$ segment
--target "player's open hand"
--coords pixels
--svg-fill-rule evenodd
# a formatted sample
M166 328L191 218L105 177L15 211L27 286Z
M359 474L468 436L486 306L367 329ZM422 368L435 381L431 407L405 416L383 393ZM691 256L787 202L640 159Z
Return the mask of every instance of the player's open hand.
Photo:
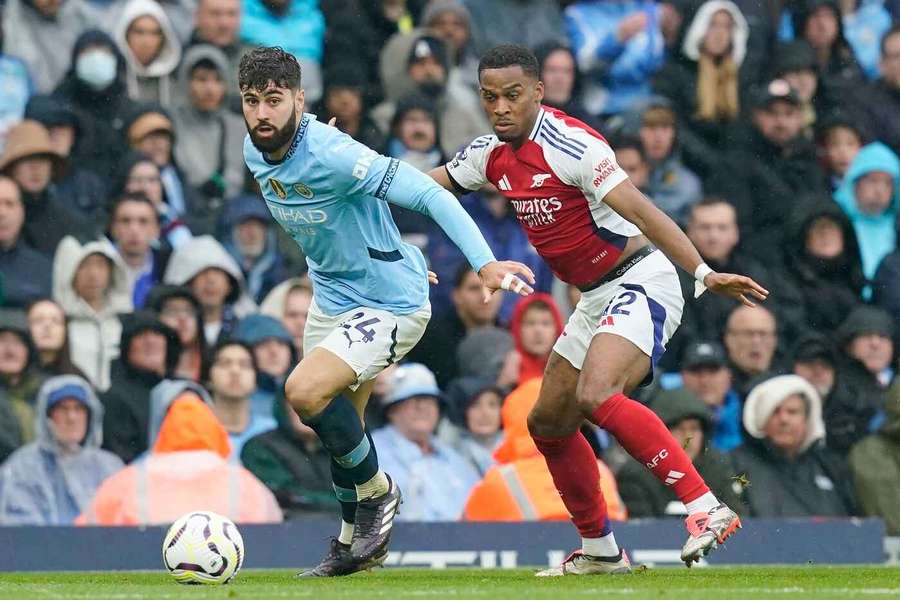
M761 301L765 300L770 292L750 278L745 276L727 273L714 273L705 276L704 283L706 287L716 293L733 298L750 307L756 306L751 298Z
M429 270L427 273L428 277L428 280L431 285L437 285L439 282L437 274L434 272Z
M530 295L535 290L530 286L535 284L535 277L530 268L521 263L513 261L494 261L484 265L478 274L484 287L484 302L487 303L495 292L501 289L511 291L522 296ZM520 274L523 278L516 276Z

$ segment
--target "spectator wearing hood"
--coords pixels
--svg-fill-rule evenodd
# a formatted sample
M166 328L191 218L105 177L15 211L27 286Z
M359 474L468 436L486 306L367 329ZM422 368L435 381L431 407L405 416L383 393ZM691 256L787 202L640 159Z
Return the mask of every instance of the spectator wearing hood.
M208 345L213 346L218 340L227 338L231 334L239 319L256 311L256 305L246 291L244 278L240 268L224 247L211 236L199 236L179 248L174 252L164 277L164 283L172 285L183 285L188 287L200 302L203 312L204 336Z
M126 60L110 36L99 30L92 28L79 36L72 50L68 70L54 92L63 102L73 107L78 115L81 127L79 143L72 158L79 165L94 172L103 179L111 178L121 157L124 119L129 112L133 110L134 104L128 97L126 86Z
M51 256L62 238L68 234L84 237L89 237L97 231L96 225L80 215L52 181L65 170L66 161L56 150L45 127L36 121L24 120L10 130L6 145L0 158L0 174L8 176L18 185L25 208L24 239L34 248L46 256Z
M879 142L875 142L862 148L853 161L841 185L834 194L834 199L852 222L859 243L864 275L872 280L881 261L897 247L896 217L900 203L900 158L885 145Z
M646 188L649 196L657 206L682 226L686 223L690 209L702 196L702 185L699 178L682 163L678 143L677 118L675 113L666 101L649 104L642 112L638 134L650 167Z
M743 415L744 426L751 439L730 454L736 474L745 476L750 484L743 489L743 498L748 514L754 517L769 517L774 518L820 516L842 517L854 514L855 504L849 475L836 457L823 447L825 429L821 414L821 400L816 390L803 378L795 375L782 375L763 382L755 387L745 403Z
M240 35L241 40L249 45L260 46L280 46L298 59L303 75L303 85L307 102L311 105L321 98L322 92L321 64L323 56L325 33L325 20L316 0L245 0L242 4Z
M720 501L740 510L739 496L734 487L730 466L726 456L708 446L714 429L708 407L697 396L685 389L660 392L654 399L651 407L658 415L691 459L694 466ZM653 476L646 466L630 458L616 475L620 495L625 504L630 518L647 518L671 515L687 516L687 511L672 490Z
M477 68L480 56L475 52L471 31L471 14L461 0L431 0L424 8L419 21L429 34L445 42L449 50L451 67L450 78L454 79L476 91L478 90Z
M213 398L213 411L228 433L232 451L231 458L238 459L244 444L252 437L275 428L274 413L274 401L270 398L265 410L254 411L252 399L257 389L259 368L253 348L233 337L215 346L211 353L207 381L207 386Z
M798 98L803 117L804 133L809 137L815 125L819 114L830 108L825 102L839 102L840 98L826 98L826 91L821 89L819 85L819 72L815 52L806 40L798 40L781 44L773 50L771 74L773 78L786 80Z
M0 87L5 91L0 98L0 147L4 143L8 130L22 119L26 105L30 96L33 92L33 85L26 65L21 59L4 52L3 37L3 11L0 9Z
M157 208L161 215L164 231L171 240L173 247L179 246L189 239L191 230L199 234L213 230L214 217L211 213L203 211L197 199L195 190L188 182L187 177L175 162L173 151L176 141L174 126L168 113L162 108L156 105L142 105L129 118L124 129L129 147L133 150L144 155L155 163L159 171L164 206L157 204ZM189 229L181 229L176 239L174 230L181 225L186 225ZM122 179L135 174L129 172ZM155 202L154 195L148 194Z
M274 497L258 479L236 462L228 460L230 449L228 435L213 413L209 396L203 388L191 382L167 380L159 384L151 394L149 427L145 432L144 444L150 447L147 456L106 479L101 485L91 503L75 522L81 525L167 525L186 512L203 509L214 511L238 523L280 523L283 517Z
M885 521L888 535L895 536L900 534L900 519L896 510L897 500L900 495L900 384L896 384L889 390L885 423L878 431L860 441L850 452L849 462L861 514L865 516L881 517Z
M817 66L821 83L829 97L837 98L854 94L853 90L864 84L865 78L861 67L854 54L853 49L844 35L844 22L839 4L836 0L801 0L792 15L792 25L798 39L802 39L809 43L815 53Z
M387 154L392 157L401 159L423 172L427 172L444 162L444 156L438 143L439 137L435 106L429 97L419 94L412 94L400 99L391 122L391 133L387 147Z
M900 123L895 117L900 111L900 23L885 33L881 41L879 68L880 76L863 91L849 96L854 100L853 104L859 107L861 114L865 116L867 126L870 131L878 133L878 138L890 147L895 153L900 154Z
M168 17L160 4L152 0L128 0L114 26L114 38L127 62L127 88L129 97L136 101L157 103L165 107L173 107L178 99L174 78L176 69L181 59L182 53L181 43L174 31Z
M324 123L336 118L335 126L361 143L378 152L384 152L386 143L384 135L369 115L365 86L365 74L362 66L353 64L340 64L327 71L325 87L320 107L316 112Z
M544 93L543 104L558 109L598 130L594 117L589 114L581 101L581 93L582 83L576 57L571 48L556 41L541 45L534 50L539 66L539 78L544 84Z
M159 240L160 236L159 218L155 205L146 195L139 193L127 193L115 200L112 204L108 228L110 238L115 245L127 274L132 297L133 305L138 308L143 307L147 297L153 287L160 283L172 250L168 244Z
M68 205L88 221L101 222L106 219L107 186L97 174L81 165L79 158L81 153L80 146L85 142L79 117L74 110L67 102L56 96L38 95L30 99L25 111L25 118L39 122L48 130L52 145L65 162L64 166L54 181L54 186L60 197L65 198Z
M546 263L540 258L527 239L527 235L519 223L512 205L494 185L487 185L477 192L460 197L460 202L478 226L495 255L505 256L528 265L536 275L535 290L543 292L550 292L555 278ZM444 315L453 309L453 291L459 273L466 268L467 263L464 256L440 228L434 224L428 234L428 244L425 254L431 263L430 268L438 275L439 283L431 288L431 302L434 315ZM499 313L501 322L508 323L518 299L513 293L502 297ZM446 383L438 373L439 382Z
M730 146L720 170L705 186L707 192L723 196L735 205L746 250L766 265L779 266L783 264L783 249L788 231L784 217L786 205L794 212L807 204L824 202L826 186L816 160L814 144L803 135L803 120L799 99L786 81L776 78L754 93L750 129Z
M519 356L520 364L516 386L520 385L531 378L541 378L555 343L562 333L564 325L561 314L553 298L548 294L538 292L519 300L512 315L509 328L515 343L515 348Z
M379 463L404 492L404 511L396 518L408 521L455 521L462 516L465 500L478 478L475 468L451 447L443 443L434 435L440 416L441 392L431 371L422 364L406 363L399 366L391 377L389 394L381 400L388 424L372 433L372 440L379 449Z
M63 0L59 2L34 2L27 0L8 0L3 7L3 40L5 53L21 59L26 65L38 93L49 93L59 82L65 73L67 56L80 34L90 27L96 16L85 0Z
M283 396L279 395L273 407L277 428L255 436L244 444L239 461L271 490L289 521L306 517L336 516L340 511L340 506L336 498L331 476L332 462L331 455L322 445L316 433L302 422Z
M274 225L268 208L260 196L244 195L233 199L227 205L224 216L226 235L222 240L222 244L241 269L249 294L256 303L261 302L273 288L287 277L287 271L277 247L276 225Z
M480 55L492 47L501 44L520 44L533 48L550 41L562 42L566 40L563 20L559 3L553 0L494 0L487 2L476 0L462 0L471 15L472 41L476 52Z
M835 333L840 353L839 378L851 387L853 396L853 411L859 424L857 431L858 437L877 428L881 421L884 404L884 392L891 383L894 375L893 364L895 325L889 314L878 308L869 306L860 306L853 310Z
M661 11L658 5L629 0L610 2L591 0L579 0L568 6L564 11L565 24L569 42L578 61L579 70L586 75L584 97L588 109L592 114L615 115L626 111L650 95L652 75L663 65L665 54L665 41L660 29Z
M196 45L212 45L224 53L227 61L227 67L223 74L226 79L226 105L232 110L239 113L240 101L237 76L240 58L246 48L240 41L239 35L241 16L241 0L199 0L193 21L194 28L188 42L187 49Z
M146 304L146 308L156 314L160 321L177 333L180 343L180 353L172 375L177 378L200 382L206 369L207 346L203 334L202 308L199 302L190 290L184 286L160 285L152 290Z
M24 314L18 310L0 309L0 402L4 407L2 417L3 421L0 447L10 452L10 443L16 440L20 443L28 443L34 439L34 407L36 394L43 380L37 368L36 356ZM9 419L14 416L19 423L12 424Z
M805 315L805 323L810 329L821 331L834 331L859 302L866 280L863 272L856 232L847 217L835 204L824 204L796 212L793 216L791 227L793 233L788 236L785 250L787 275L799 290Z
M252 349L258 369L256 381L256 389L251 398L251 413L260 418L268 418L277 413L276 403L283 401L282 392L285 380L298 361L292 337L279 320L262 314L253 314L242 319L233 333L233 339L242 342Z
M725 0L713 0L702 4L686 29L681 48L681 56L669 62L654 78L654 91L671 100L674 112L684 120L678 126L686 165L704 179L719 170L721 154L732 145L734 126L741 114L741 67L746 56L749 27L741 11L735 3Z
M89 383L82 378L72 375L49 378L40 389L36 404L36 439L12 454L0 470L0 525L70 525L87 505L102 481L125 466L116 455L101 449L103 409Z
M503 391L495 385L491 378L477 377L462 377L451 382L447 394L447 400L453 415L453 420L463 431L453 442L453 448L471 464L482 478L496 462L493 455L503 438L501 411L505 395Z
M312 285L307 277L295 277L286 280L274 288L266 297L260 306L260 313L279 320L292 337L295 351L297 358L302 357L304 331L307 318L312 299Z
M38 366L42 374L47 377L66 375L76 375L83 378L83 374L79 368L75 366L72 360L68 330L68 322L64 311L60 305L47 297L34 302L28 306L26 314L30 337L37 356Z
M850 166L858 153L868 140L868 135L861 124L854 118L842 111L835 111L819 121L816 126L815 137L822 167L828 180L829 189L832 193L839 188Z
M12 307L23 307L33 300L50 295L52 263L49 258L39 252L28 243L23 234L26 217L26 210L19 187L11 178L0 175L0 269L3 275L2 281L4 305Z
M120 257L108 240L98 240L81 245L75 238L67 237L58 245L53 268L53 298L65 311L69 321L68 329L73 361L97 390L104 391L110 387L110 363L119 355L119 344L122 328L119 316L132 310L133 306L126 273Z
M450 156L477 136L486 134L491 131L477 96L470 88L449 78L450 68L447 45L438 38L413 32L396 36L386 46L381 56L382 81L387 95L386 101L375 107L371 116L385 133L390 132L390 124L401 98L412 92L419 92L430 98L435 105L439 135L439 145L445 155Z
M224 198L234 196L243 188L245 169L241 143L246 134L246 127L241 117L227 109L225 102L229 67L227 58L223 52L214 46L206 44L192 46L186 53L178 71L178 85L188 99L173 112L175 128L179 133L174 149L175 161L186 175L188 184L198 189L206 202L204 211L216 211Z
M106 410L104 424L105 438L104 447L116 454L128 464L147 449L147 437L150 409L150 392L157 384L173 372L180 353L180 342L176 332L161 322L154 314L147 311L138 311L123 318L121 355L112 365L112 385L101 397Z

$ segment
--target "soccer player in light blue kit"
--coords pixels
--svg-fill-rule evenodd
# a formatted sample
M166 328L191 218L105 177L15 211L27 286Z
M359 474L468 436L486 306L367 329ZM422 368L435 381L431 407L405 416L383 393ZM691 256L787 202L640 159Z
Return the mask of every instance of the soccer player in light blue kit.
M421 338L430 317L426 260L417 248L402 242L387 205L387 201L431 216L460 248L485 286L485 301L499 288L526 295L533 290L518 274L534 284L532 271L518 262L497 262L477 227L452 194L409 165L380 155L304 111L304 93L300 86L300 68L295 58L281 49L263 47L243 55L239 68L239 83L248 135L244 143L245 161L259 185L273 218L290 234L306 254L314 292L304 335L304 356L284 385L287 399L306 425L312 427L332 456L332 477L343 515L341 532L320 564L301 576L342 576L383 563L401 496L397 485L378 468L376 453L361 418L376 374L404 357Z

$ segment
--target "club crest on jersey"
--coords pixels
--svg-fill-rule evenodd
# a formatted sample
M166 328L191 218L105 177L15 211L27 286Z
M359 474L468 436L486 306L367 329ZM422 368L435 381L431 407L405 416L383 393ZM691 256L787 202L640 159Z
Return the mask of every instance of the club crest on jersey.
M268 178L268 183L273 192L282 200L286 199L287 195L287 191L283 184L276 179L272 178Z
M313 198L314 194L313 190L308 186L301 182L293 184L293 190L299 195L304 198L309 199Z
M550 174L544 173L542 174L533 175L533 182L529 189L539 188L543 186L544 182L553 176Z

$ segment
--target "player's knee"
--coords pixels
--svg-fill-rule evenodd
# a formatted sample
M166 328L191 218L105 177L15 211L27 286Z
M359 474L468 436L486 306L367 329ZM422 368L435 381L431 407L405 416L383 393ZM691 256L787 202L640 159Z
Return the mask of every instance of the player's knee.
M590 418L594 413L605 401L624 390L624 382L618 381L614 378L599 377L587 384L580 383L576 391L576 400L580 411L586 418Z
M565 437L571 434L571 427L562 419L557 417L545 410L541 410L535 407L530 412L527 418L527 425L529 433L532 438L540 438L551 439Z
M321 394L321 388L315 384L312 380L304 377L297 377L292 374L285 383L285 396L288 402L301 418L305 418L313 416L317 414L326 407L329 399Z

